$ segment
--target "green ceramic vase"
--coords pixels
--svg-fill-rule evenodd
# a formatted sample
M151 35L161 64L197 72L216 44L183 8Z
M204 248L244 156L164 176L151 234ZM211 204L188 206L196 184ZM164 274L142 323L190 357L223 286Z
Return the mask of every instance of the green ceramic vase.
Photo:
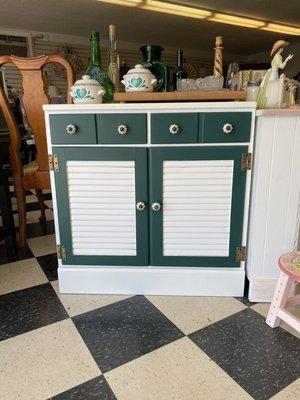
M165 62L161 60L161 55L163 50L164 50L161 46L157 45L144 45L140 49L141 53L142 51L143 60L138 64L142 64L145 68L149 69L156 78L158 82L154 89L155 92L161 92L165 91L165 92L169 91L170 87L170 72L169 68Z

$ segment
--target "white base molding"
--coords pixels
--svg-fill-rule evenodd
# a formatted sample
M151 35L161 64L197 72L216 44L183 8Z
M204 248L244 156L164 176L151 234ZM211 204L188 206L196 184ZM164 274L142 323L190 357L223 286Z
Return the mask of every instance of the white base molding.
M79 266L60 266L58 269L59 285L60 293L101 294L129 294L152 295L174 295L197 296L233 296L238 297L243 296L244 291L245 271L242 269L223 269L163 267L119 267L103 266L99 267Z
M254 302L271 302L274 294L277 282L278 279L256 279L250 280L249 278L249 301Z

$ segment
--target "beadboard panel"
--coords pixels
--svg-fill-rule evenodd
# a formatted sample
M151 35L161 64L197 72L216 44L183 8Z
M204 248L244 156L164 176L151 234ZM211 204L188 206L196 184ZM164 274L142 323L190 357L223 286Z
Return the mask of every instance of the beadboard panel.
M134 161L67 161L67 176L70 212L73 255L117 255L136 256L136 246L135 192L135 168Z
M300 119L292 116L284 117L269 116L257 118L257 132L255 146L255 152L252 197L250 212L250 224L248 248L247 274L250 281L250 294L253 301L270 301L273 295L273 285L271 290L267 290L269 280L276 282L279 272L277 261L280 255L297 247L298 226L297 221L297 214L299 207L300 183L300 159L298 155L300 151ZM255 284L260 281L260 286L258 293Z
M220 256L227 257L229 253L231 209L233 173L234 164L232 160L195 160L191 161L163 161L163 195L164 201L163 224L163 256ZM220 211L218 215L213 214L215 210ZM190 234L194 235L191 240ZM207 211L212 211L208 215Z

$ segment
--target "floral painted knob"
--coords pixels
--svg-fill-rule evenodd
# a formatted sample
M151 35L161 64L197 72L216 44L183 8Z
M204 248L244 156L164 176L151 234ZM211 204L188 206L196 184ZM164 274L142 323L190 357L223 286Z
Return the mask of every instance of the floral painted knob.
M223 126L223 132L227 134L229 134L233 133L234 130L234 126L230 123L225 123Z
M158 212L161 208L161 204L157 202L154 202L151 207L152 207L152 209L153 211Z
M69 124L68 126L67 124L66 130L68 134L75 134L77 130L77 127L73 124Z
M146 204L145 203L141 201L142 202L138 202L136 205L136 209L139 211L144 211L146 207Z
M169 128L169 131L170 133L175 135L180 133L180 127L176 124L171 124Z
M119 125L117 129L118 133L118 134L123 135L125 135L128 131L128 129L126 125L122 124L120 125Z

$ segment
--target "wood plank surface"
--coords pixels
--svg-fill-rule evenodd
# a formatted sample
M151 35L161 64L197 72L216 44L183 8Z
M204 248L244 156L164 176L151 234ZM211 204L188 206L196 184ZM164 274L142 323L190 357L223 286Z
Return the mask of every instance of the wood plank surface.
M246 91L233 91L225 90L213 91L193 90L191 91L163 92L142 92L120 93L115 93L114 98L114 102L162 102L166 101L170 102L175 101L222 101L226 100L230 101L234 100L243 101L246 99Z

